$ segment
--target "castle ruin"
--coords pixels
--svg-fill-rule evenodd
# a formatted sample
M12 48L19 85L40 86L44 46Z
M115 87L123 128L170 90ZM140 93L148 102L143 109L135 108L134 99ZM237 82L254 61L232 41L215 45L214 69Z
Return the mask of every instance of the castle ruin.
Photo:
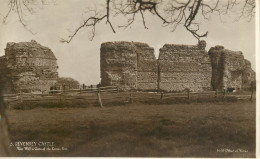
M196 45L187 45L165 44L160 50L158 59L155 58L154 49L145 43L135 42L128 42L123 41L119 42L110 42L102 43L100 51L101 81L101 86L119 86L120 89L125 90L135 89L136 90L161 90L171 92L179 92L188 89L192 91L221 90L230 88L247 90L252 88L252 84L255 80L255 72L251 69L251 64L248 60L244 59L242 52L228 50L221 46L212 47L208 53L205 49L206 45L206 41L201 41ZM0 85L3 86L4 93L32 92L36 92L48 90L56 84L58 79L57 64L57 60L52 51L48 48L43 46L32 40L31 42L7 43L4 56L0 57Z
M256 79L256 75L255 71L251 68L251 62L245 59L244 58L245 65L244 69L242 73L242 89L245 90L249 90L253 88L251 87L255 87L255 83L254 83Z
M0 58L1 63L0 66L1 77L1 82L5 87L3 91L7 93L14 92L35 92L39 91L50 90L50 87L56 83L58 76L57 68L58 70L57 60L52 51L48 48L43 46L36 42L37 41L32 40L31 42L25 42L15 43L11 42L7 44L5 51L5 55Z
M157 64L156 59L154 53L154 49L143 43L131 42L105 42L107 43L102 43L101 48L100 58L101 72L101 85L106 86L113 85L118 86L122 89L127 90L127 89L150 90L157 90Z
M205 49L206 45L206 41L201 41L196 45L184 45L166 44L161 48L158 61L159 69L159 89L167 91L182 91L188 88L192 91L196 91L211 90L211 65L209 57Z
M161 90L171 92L179 92L188 89L192 91L221 90L230 88L239 89L249 89L251 84L255 79L255 73L251 68L251 63L247 60L245 60L242 52L237 52L225 49L221 46L212 47L208 53L205 49L206 45L206 41L201 41L196 45L187 45L165 44L160 50L159 57L157 61L154 54L154 49L143 43L133 42L110 42L102 43L100 55L101 75L101 86L108 86L112 85L117 86L124 90L132 89L143 90Z
M219 89L217 90L221 90L229 88L233 88L238 90L241 89L248 89L252 86L250 86L251 82L255 80L255 72L251 69L251 64L248 60L244 59L243 53L240 51L233 51L226 49L225 50L223 46L217 46L210 48L209 53L209 55L211 60L212 68L212 86L214 90Z

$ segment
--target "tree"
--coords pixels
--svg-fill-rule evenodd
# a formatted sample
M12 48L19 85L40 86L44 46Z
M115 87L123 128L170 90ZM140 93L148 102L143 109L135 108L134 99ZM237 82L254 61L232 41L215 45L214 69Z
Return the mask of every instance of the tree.
M104 0L104 5L97 8L91 8L87 10L87 15L80 25L73 31L69 37L61 40L63 42L69 43L78 33L81 29L86 28L90 29L90 41L95 37L96 27L101 21L105 21L107 25L111 28L112 32L116 33L116 29L121 28L126 28L132 25L136 19L136 15L140 14L142 18L144 28L147 30L145 14L146 12L151 14L155 17L160 19L164 27L171 27L173 32L180 25L186 28L186 30L199 40L204 37L207 37L208 33L207 30L199 34L201 24L197 21L198 17L208 20L213 15L218 15L220 18L225 15L234 14L239 15L233 20L238 20L242 18L247 18L249 21L255 14L255 0ZM41 6L53 3L55 1L47 0L10 0L8 5L9 9L3 20L5 23L11 11L16 13L20 22L27 30L31 31L26 24L24 17L27 13L33 14L35 9L39 4ZM111 22L121 16L127 19L126 23L116 26Z
M9 154L9 146L10 142L9 144L8 128L8 124L7 119L5 115L5 106L4 104L2 95L0 93L0 117L1 115L0 124L0 156L8 156ZM2 89L3 88L0 88L0 92Z
M1 16L3 16L2 22L5 23L10 15L11 12L14 12L17 16L17 18L22 25L25 29L33 34L34 34L30 28L28 26L25 19L25 16L29 14L28 13L32 15L33 14L35 13L37 9L42 8L44 5L55 4L55 1L53 0L8 0L7 6L8 10L6 14Z

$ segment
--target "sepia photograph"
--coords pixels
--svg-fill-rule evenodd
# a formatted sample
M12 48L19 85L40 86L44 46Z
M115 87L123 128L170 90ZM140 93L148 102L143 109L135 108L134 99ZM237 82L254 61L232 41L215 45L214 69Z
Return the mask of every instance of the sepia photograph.
M259 2L254 0L67 0L0 0L0 157L136 157L199 158L257 158L256 112L257 86L257 57L259 37Z

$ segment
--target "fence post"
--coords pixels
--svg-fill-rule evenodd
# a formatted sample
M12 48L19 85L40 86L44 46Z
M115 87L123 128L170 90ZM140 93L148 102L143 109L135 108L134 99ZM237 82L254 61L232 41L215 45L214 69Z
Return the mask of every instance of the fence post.
M102 107L103 107L101 98L100 93L100 88L98 88L98 95L97 93L98 97L98 102L101 108Z
M42 95L41 95L43 98L44 91L42 89L41 93L42 91Z
M190 90L188 88L187 91L188 100L190 100Z
M163 100L163 92L161 92L160 100Z
M254 90L252 89L250 100L251 102L253 98L253 96Z
M62 93L65 92L66 86L67 85L63 85Z
M132 89L130 91L130 103L133 103L133 100Z
M222 101L224 101L225 96L226 92L226 90L224 88L223 91Z
M119 87L117 85L117 93L119 93Z
M59 95L59 101L61 104L61 92Z
M219 99L218 98L218 89L216 89L215 96L215 100Z
M23 102L23 98L21 90L20 92L20 100L21 104Z

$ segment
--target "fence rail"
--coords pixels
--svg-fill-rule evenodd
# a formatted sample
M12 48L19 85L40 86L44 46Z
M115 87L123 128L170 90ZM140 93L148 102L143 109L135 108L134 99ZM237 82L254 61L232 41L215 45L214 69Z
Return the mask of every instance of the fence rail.
M165 92L161 91L153 92L144 92L133 90L125 92L123 91L119 91L118 87L114 86L107 86L109 87L90 88L82 89L60 90L53 90L37 93L23 93L21 92L17 94L7 94L3 95L5 101L9 103L17 102L21 103L24 101L42 101L46 100L53 101L59 101L61 102L67 100L83 99L91 101L96 101L102 108L103 106L102 101L122 99L127 100L131 103L135 101L133 100L156 99L161 100L165 99L180 98L185 98L188 100L195 97L206 96L212 96L218 101L220 97L223 102L225 98L230 97L235 97L238 99L247 99L252 100L254 91L251 92L251 94L239 94L239 95L231 93L227 93L226 91L213 91L195 92L191 92L188 90L181 92Z

